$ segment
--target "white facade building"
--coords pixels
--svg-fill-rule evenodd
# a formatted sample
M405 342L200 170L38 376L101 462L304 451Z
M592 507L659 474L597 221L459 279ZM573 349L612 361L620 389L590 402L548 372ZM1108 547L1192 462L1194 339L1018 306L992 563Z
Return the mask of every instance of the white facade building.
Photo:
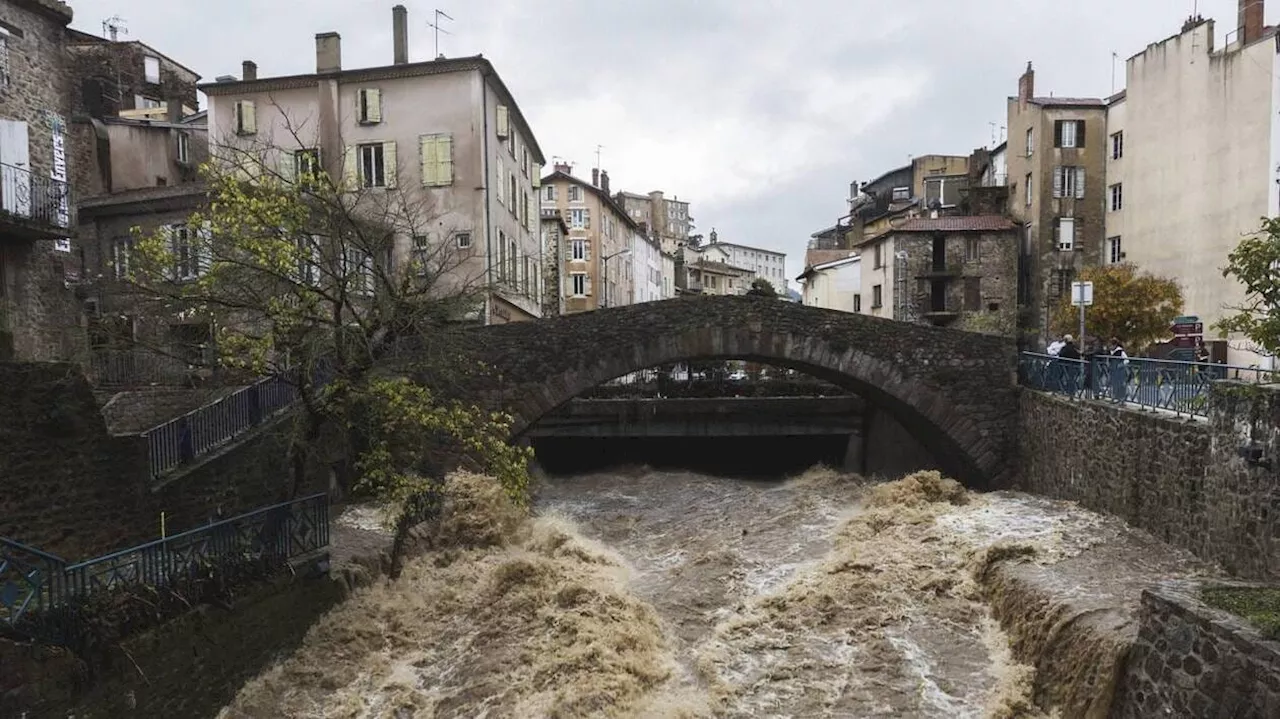
M1244 301L1244 289L1235 279L1221 275L1228 256L1244 236L1258 232L1261 217L1280 215L1280 63L1274 29L1264 26L1262 0L1241 0L1238 28L1226 34L1226 47L1217 47L1214 21L1189 20L1180 34L1150 46L1126 62L1126 90L1108 105L1106 236L1100 262L1132 262L1145 271L1179 280L1184 294L1184 314L1200 316L1209 341L1218 335L1210 326ZM1270 361L1242 338L1227 338L1225 360L1232 364L1267 365Z
M803 287L803 301L805 305L854 313L862 313L861 257L856 255L810 267L798 278Z
M785 253L737 244L717 241L713 230L712 241L701 249L703 259L719 262L753 271L756 277L766 279L772 284L779 295L785 294L787 289L787 281L785 263Z
M631 248L632 298L633 303L649 302L669 298L666 279L674 273L673 266L669 274L664 275L664 255L659 241L652 239L640 230L632 230L630 244Z

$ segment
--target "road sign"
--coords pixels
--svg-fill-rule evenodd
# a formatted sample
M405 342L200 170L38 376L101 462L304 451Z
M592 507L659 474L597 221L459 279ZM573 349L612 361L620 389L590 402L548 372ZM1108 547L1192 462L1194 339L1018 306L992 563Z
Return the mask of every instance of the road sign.
M1199 335L1181 335L1173 337L1172 346L1179 348L1195 348L1200 347L1203 343L1203 337Z
M1171 328L1171 333L1178 336L1197 335L1203 335L1203 324L1199 322L1187 323L1175 323Z
M1174 324L1192 324L1201 322L1198 316L1191 315L1193 316L1182 316L1176 317L1173 321Z
M1089 305L1093 304L1093 282L1072 282L1072 304L1078 306Z

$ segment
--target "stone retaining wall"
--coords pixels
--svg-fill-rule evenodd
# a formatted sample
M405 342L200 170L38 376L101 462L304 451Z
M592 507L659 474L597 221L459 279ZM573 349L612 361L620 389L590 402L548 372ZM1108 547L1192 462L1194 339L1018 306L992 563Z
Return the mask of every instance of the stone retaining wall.
M1121 693L1110 715L1118 719L1144 719L1148 717L1195 717L1207 719L1270 719L1280 716L1280 642L1267 640L1239 618L1206 606L1198 598L1198 587L1190 583L1170 583L1143 593L1140 634L1131 650Z

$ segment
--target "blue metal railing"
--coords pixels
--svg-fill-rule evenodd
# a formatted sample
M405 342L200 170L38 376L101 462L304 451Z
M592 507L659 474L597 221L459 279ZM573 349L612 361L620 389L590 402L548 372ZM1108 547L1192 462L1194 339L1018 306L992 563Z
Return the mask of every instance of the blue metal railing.
M1228 379L1257 383L1280 381L1280 372L1258 368L1211 363L1136 358L1116 359L1109 356L1096 356L1082 360L1072 360L1041 354L1023 352L1019 359L1019 382L1024 386L1038 390L1058 393L1077 398L1121 403L1207 418L1209 389L1214 380Z
M23 544L0 538L0 624L19 629L25 620L72 603L96 593L133 585L164 587L243 561L281 563L325 549L329 543L329 502L326 494L317 494L268 507L142 545L74 564Z

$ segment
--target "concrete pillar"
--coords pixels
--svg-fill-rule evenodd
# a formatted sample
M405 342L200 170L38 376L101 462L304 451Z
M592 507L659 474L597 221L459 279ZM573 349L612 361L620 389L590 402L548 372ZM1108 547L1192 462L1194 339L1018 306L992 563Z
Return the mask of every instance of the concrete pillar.
M850 433L842 465L842 471L846 473L864 474L866 468L865 433Z

